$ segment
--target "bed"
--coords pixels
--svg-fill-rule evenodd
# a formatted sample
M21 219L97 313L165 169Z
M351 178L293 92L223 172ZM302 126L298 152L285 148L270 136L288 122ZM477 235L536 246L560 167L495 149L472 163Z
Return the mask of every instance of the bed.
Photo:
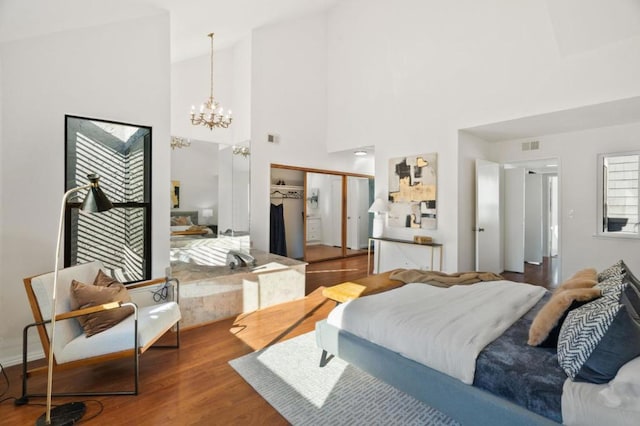
M198 211L171 211L171 216L170 229L172 237L181 236L203 236L207 235L211 236L215 236L215 232L212 230L216 227L212 225L199 225Z
M198 225L198 211L171 211L171 220L170 261L173 267L179 263L214 267L227 265L227 254L233 250L249 253L250 247L250 238L248 233L233 233L229 235L225 233L218 235L210 228L217 229L212 225Z
M500 425L600 424L635 425L640 412L640 358L634 357L622 363L618 373L609 382L597 384L568 379L565 371L566 363L559 364L558 349L530 346L526 344L531 325L545 306L550 305L553 295L543 288L507 281L500 281L438 289L428 285L411 283L387 292L353 300L336 307L326 320L316 324L316 336L319 347L343 359L436 408L463 424ZM639 287L626 283L622 294L637 292ZM582 308L574 308L565 321L571 323ZM636 311L630 320L639 331L639 319ZM583 304L587 307L605 300L604 289L602 299ZM619 402L621 390L627 400ZM425 311L434 311L436 315L426 315ZM505 294L515 288L514 296ZM640 333L632 339L640 341ZM640 297L634 303L640 307ZM463 290L455 287L469 287Z

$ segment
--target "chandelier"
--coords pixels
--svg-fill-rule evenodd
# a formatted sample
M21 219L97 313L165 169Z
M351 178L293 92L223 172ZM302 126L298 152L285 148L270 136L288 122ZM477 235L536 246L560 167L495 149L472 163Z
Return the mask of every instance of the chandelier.
M236 155L241 155L246 158L246 157L250 155L250 148L247 146L233 146L233 154Z
M195 106L192 106L190 116L192 125L202 125L208 127L212 130L219 127L226 128L232 123L232 114L231 110L225 111L214 98L213 93L213 40L214 32L207 35L211 40L211 55L210 94L208 99L200 106L199 113L196 113Z
M171 139L170 145L172 149L190 147L191 143L189 139L181 138L183 137L172 136Z

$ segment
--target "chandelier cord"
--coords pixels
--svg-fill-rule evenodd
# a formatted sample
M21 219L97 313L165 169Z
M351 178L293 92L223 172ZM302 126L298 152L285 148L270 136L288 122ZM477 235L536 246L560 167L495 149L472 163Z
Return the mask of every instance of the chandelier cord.
M214 33L210 33L208 36L209 36L211 40L210 57L210 99L213 99L213 92L214 72L214 57L213 59L214 52L213 43Z

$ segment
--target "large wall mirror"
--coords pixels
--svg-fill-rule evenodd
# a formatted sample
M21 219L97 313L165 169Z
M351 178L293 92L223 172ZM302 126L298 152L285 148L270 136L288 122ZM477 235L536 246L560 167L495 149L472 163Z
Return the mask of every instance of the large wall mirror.
M366 253L368 240L371 230L372 216L367 210L373 201L373 180L372 176L277 165L272 165L271 172L270 212L271 218L270 241L270 252L311 262L344 257Z
M115 207L111 210L90 216L80 213L80 194L69 198L65 210L65 267L98 259L110 270L113 276L125 283L151 278L150 250L151 244L151 127L66 115L65 120L65 190L87 184L87 173L97 173L100 177L100 186Z
M242 250L248 252L250 248L249 226L250 222L250 160L248 148L242 149L230 145L194 140L184 140L180 147L176 142L171 154L171 193L172 197L170 258L172 270L190 269L194 265L217 267L226 267L226 255L229 250Z
M598 156L598 234L610 236L629 237L640 238L640 151L609 154L602 154Z

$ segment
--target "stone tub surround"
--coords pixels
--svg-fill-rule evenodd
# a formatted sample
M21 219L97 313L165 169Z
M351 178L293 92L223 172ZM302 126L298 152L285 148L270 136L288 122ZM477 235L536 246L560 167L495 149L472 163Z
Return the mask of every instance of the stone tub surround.
M182 314L181 326L186 328L198 326L271 305L305 297L305 274L308 263L252 249L250 254L256 258L256 266L239 267L233 270L226 266L209 266L197 265L180 262L171 262L171 276L180 280L180 307Z

